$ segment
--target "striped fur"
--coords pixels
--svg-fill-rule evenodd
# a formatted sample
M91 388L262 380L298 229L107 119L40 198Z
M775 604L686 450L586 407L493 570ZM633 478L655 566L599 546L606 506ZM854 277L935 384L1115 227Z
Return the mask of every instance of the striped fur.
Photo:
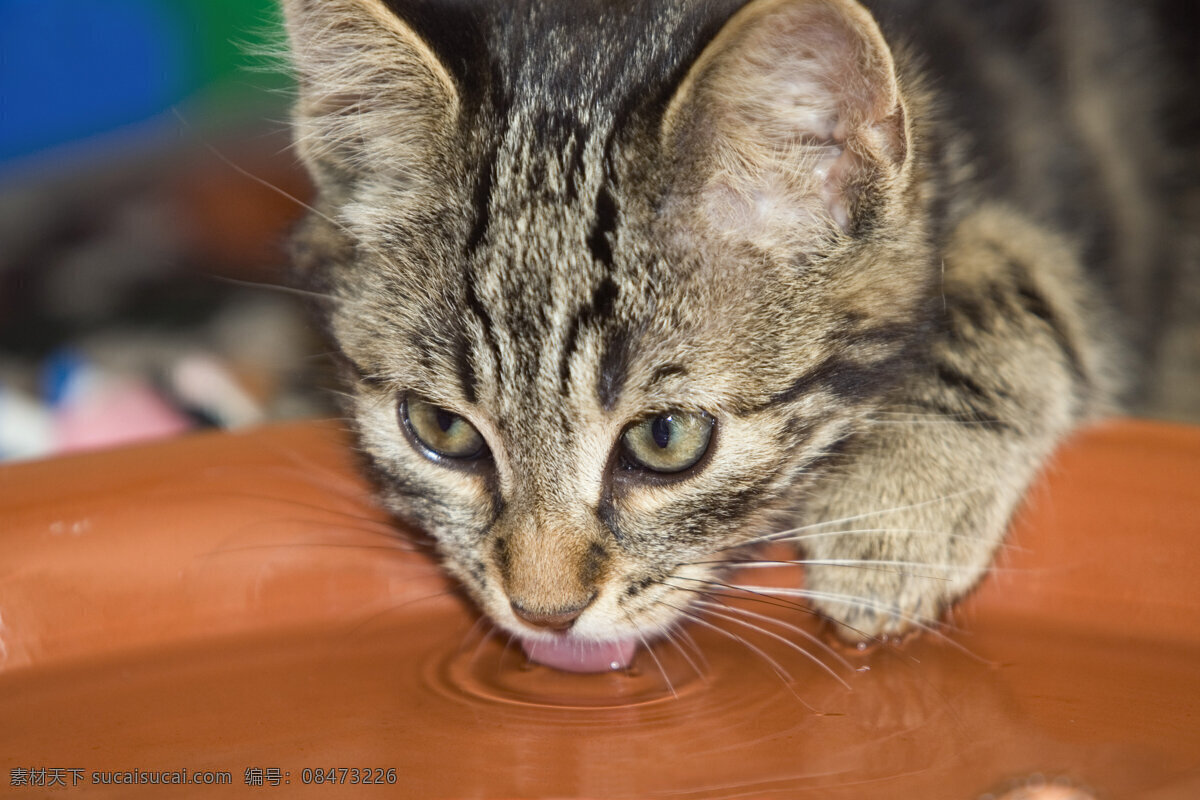
M1150 121L1117 116L1120 103L1091 82L1040 93L1031 70L1002 71L1013 64L998 44L965 69L907 25L979 36L967 2L904 0L868 2L883 30L852 0L685 0L410 4L399 0L283 0L302 95L296 113L297 139L321 197L297 238L298 267L334 298L327 324L349 368L352 414L388 506L433 533L449 568L497 623L525 638L540 636L515 617L509 601L549 613L591 602L569 635L603 640L662 632L676 623L696 581L714 580L743 546L800 524L829 523L803 545L814 602L849 638L899 633L934 618L982 575L1026 486L1063 435L1109 406L1116 385L1101 305L1084 274L1084 257L1112 275L1162 255L1153 211L1158 172L1117 158ZM621 469L615 448L623 429L645 415L673 410L704 410L718 420L708 455L682 478L654 480ZM489 442L489 460L436 464L413 447L397 419L397 404L409 392L468 419ZM950 580L931 580L897 569L852 569L827 562L849 559L951 566ZM1006 131L1028 147L992 136L993 101L1033 128ZM1044 57L1088 61L1108 31ZM1081 3L1057 3L1054 32L1073 26Z

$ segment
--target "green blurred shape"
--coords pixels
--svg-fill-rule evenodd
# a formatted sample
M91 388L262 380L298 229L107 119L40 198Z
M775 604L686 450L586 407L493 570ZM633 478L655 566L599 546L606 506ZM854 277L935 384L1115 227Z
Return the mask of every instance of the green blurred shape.
M287 106L291 82L284 69L280 55L283 43L281 20L276 0L159 0L160 4L182 17L194 41L198 93L193 99L198 111L212 123L231 122L256 114L277 113Z

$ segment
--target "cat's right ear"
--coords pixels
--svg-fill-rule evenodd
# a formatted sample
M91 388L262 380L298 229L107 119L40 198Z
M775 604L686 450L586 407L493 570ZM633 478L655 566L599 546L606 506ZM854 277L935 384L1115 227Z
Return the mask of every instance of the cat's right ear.
M697 231L767 249L820 248L820 243L857 233L871 215L896 202L907 174L910 152L907 114L890 51L871 15L854 0L753 0L732 16L693 64L666 109L659 136L668 161L674 165L677 184L671 189L680 218Z
M431 179L439 145L453 130L459 109L459 94L453 78L428 44L380 0L281 0L292 60L300 93L295 110L295 134L298 151L318 182L343 182L366 173L400 176L413 183L425 175Z

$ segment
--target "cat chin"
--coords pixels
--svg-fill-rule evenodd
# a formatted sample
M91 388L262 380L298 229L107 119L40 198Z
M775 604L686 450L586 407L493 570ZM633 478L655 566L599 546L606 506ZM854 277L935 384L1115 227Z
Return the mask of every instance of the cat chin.
M637 650L637 640L621 639L606 641L592 641L572 636L568 633L539 638L520 639L523 650L530 661L563 671L581 673L595 673L628 669Z

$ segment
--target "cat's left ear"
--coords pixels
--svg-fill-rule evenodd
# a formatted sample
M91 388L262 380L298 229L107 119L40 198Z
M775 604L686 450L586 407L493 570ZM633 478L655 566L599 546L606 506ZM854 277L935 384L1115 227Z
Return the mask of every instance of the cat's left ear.
M381 0L281 0L299 92L295 113L297 149L317 180L345 181L363 174L394 174L412 181L432 172L439 145L453 130L459 109L459 94L453 78L428 43Z
M796 247L858 231L865 218L895 194L907 171L910 150L907 115L890 50L871 15L853 0L753 0L727 22L693 65L667 107L661 127L661 144L676 170L675 195L685 203L688 216L721 235L767 247Z

